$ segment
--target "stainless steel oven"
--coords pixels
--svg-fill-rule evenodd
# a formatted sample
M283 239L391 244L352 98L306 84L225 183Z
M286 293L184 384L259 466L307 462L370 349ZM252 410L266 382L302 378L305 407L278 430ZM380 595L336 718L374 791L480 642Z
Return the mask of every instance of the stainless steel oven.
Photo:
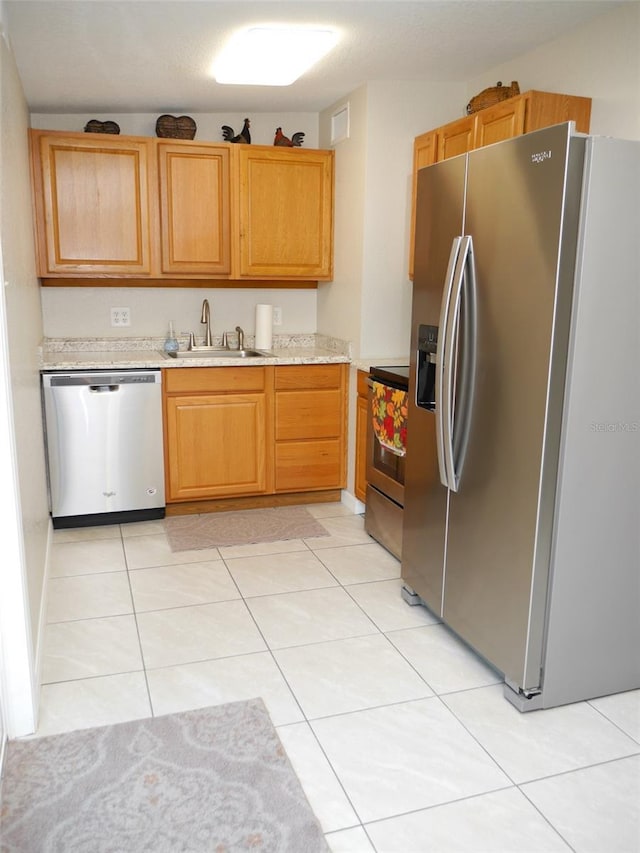
M404 450L400 442L396 440L399 446L392 448L379 440L374 424L378 398L374 392L374 382L378 385L378 394L397 401L400 397L393 391L408 392L409 366L394 367L371 367L369 375L369 410L367 422L367 464L366 469L367 485L365 519L365 530L400 560L402 551L402 527L403 521L405 461Z

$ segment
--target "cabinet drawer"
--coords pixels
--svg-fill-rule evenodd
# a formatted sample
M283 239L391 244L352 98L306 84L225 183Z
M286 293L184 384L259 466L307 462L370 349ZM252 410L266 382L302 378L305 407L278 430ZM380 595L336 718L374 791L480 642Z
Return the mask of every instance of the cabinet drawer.
M341 387L343 364L320 364L314 365L280 366L275 368L275 390L304 389L318 389L337 388Z
M342 464L342 442L338 439L326 439L326 440L295 442L281 442L276 445L276 472L275 483L277 492L302 491L317 489L340 488L344 486Z
M291 391L281 392L276 395L276 420L275 435L276 441L298 439L332 438L340 436L342 425L342 392L338 390L314 390L312 391Z
M165 369L163 380L166 393L207 393L228 392L261 391L265 389L265 367L195 367L185 368Z

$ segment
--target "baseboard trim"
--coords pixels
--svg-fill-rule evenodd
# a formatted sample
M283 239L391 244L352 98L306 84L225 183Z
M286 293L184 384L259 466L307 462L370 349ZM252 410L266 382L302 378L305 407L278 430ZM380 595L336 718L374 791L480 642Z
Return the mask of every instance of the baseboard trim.
M351 493L343 489L341 497L341 502L355 514L360 515L364 514L366 508L366 504L358 499Z
M316 503L341 502L341 490L335 490L263 495L172 503L168 503L166 507L166 517L181 515L230 511L257 508L285 506Z

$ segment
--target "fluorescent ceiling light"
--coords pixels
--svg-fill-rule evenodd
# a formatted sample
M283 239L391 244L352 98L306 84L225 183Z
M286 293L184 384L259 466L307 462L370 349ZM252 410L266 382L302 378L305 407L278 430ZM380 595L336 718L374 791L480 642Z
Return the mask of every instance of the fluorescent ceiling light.
M327 29L321 30L302 27L255 27L235 34L227 44L213 66L212 73L218 83L275 86L286 86L292 83L334 47L339 37L335 31Z

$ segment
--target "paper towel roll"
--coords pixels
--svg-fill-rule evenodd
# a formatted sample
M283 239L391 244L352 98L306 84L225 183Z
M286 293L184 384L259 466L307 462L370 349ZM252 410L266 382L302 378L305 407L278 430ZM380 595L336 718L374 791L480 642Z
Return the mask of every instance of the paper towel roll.
M270 350L272 346L273 305L269 304L256 304L255 332L255 349Z

